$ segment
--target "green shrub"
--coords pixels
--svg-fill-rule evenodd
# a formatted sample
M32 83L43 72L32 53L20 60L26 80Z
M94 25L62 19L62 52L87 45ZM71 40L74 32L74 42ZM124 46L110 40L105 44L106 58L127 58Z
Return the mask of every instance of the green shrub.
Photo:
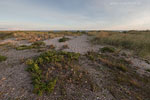
M111 53L115 52L115 48L111 47L104 47L99 50L103 53L108 53L106 52Z
M42 54L37 58L34 60L30 59L26 61L26 64L30 67L26 70L29 71L32 75L33 82L34 88L34 90L33 91L39 95L42 95L44 91L49 93L53 92L54 89L58 79L59 78L55 77L48 78L48 80L46 80L47 78L46 77L48 76L46 76L42 73L48 70L41 70L43 69L42 66L44 66L48 63L53 63L55 64L61 62L68 61L77 60L79 58L79 54L75 53L67 52L61 52L53 51L50 51L46 52Z
M26 61L26 64L29 66L27 70L31 74L32 78L32 83L34 87L33 92L39 95L41 95L44 93L52 93L53 91L60 90L61 92L61 89L66 87L66 84L73 84L81 87L84 85L89 85L86 87L92 88L90 84L94 84L89 80L89 77L85 71L81 70L81 67L77 66L80 54L71 52L58 51L52 50L53 51L48 51L43 53L39 56L33 59L30 59ZM86 80L88 84L84 84ZM56 90L54 89L57 88Z
M8 58L7 57L0 55L0 62L4 61Z
M70 40L70 39L66 37L63 37L59 39L59 42L66 42L66 41Z
M28 59L26 62L27 65L31 65L35 63L34 62L32 59Z

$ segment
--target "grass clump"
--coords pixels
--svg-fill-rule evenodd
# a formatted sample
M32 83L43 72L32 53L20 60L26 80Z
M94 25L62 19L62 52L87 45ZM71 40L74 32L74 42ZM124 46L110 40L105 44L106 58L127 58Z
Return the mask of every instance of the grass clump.
M110 56L105 57L102 55L103 56L99 56L98 59L104 64L110 67L111 68L115 68L123 72L127 72L128 71L127 66L124 61L113 58Z
M63 37L59 39L59 42L65 42L69 40L70 40L70 38L64 37Z
M4 61L8 58L7 57L0 55L0 62Z
M67 52L59 51L52 50L41 54L39 57L37 57L34 59L27 60L27 65L30 67L26 70L29 71L31 74L34 87L34 88L33 92L38 94L41 95L44 93L53 93L53 91L58 92L62 92L62 90L64 95L64 91L72 85L76 87L78 89L82 88L82 86L87 86L88 89L92 89L89 87L93 86L90 84L92 84L87 73L79 67L78 62L78 60L80 56L80 54L71 52Z
M20 50L33 49L37 49L42 47L45 46L45 43L41 41L37 41L39 42L35 42L28 46L26 45L22 45L16 48L16 50Z
M104 47L99 50L103 53L111 53L115 52L115 48L111 47Z
M88 51L85 55L89 60L95 61L97 59L98 55L97 53L92 51Z

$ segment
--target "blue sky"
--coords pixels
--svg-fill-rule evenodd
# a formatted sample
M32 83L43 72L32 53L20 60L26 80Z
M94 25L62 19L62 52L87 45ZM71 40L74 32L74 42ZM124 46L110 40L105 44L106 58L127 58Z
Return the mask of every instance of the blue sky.
M93 30L124 30L129 29L127 30L136 29L150 29L150 0L0 0L0 30Z

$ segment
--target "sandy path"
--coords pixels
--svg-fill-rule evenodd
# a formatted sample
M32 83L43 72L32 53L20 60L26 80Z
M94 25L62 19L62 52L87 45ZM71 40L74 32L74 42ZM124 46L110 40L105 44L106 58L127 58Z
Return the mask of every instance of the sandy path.
M56 46L56 50L61 49L62 46L64 45L68 45L69 49L65 49L65 51L74 52L83 54L87 52L88 51L93 51L91 50L96 51L98 51L101 46L97 45L93 45L88 42L88 41L92 38L86 35L81 35L83 36L72 37L74 36L66 36L70 38L70 40L65 42L60 43L60 42L57 41L62 37L60 37L56 38L43 41L47 44L45 45L52 45Z

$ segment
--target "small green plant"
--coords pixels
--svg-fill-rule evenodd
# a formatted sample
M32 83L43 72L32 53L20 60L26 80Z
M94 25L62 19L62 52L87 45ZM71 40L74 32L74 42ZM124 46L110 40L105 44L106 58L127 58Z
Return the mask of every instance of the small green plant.
M27 65L31 65L35 63L34 62L32 59L28 59L26 62Z
M63 37L59 39L59 42L65 42L69 40L70 40L70 38L64 37Z
M7 57L0 55L0 62L4 61L8 58Z
M104 47L99 50L103 53L111 53L115 52L115 48L111 47Z

